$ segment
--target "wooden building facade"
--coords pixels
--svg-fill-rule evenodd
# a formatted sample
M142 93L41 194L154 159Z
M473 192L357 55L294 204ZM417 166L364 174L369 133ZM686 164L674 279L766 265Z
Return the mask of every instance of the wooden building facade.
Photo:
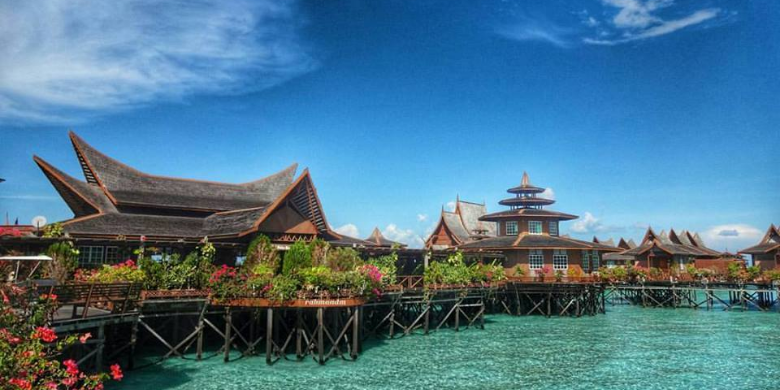
M482 222L496 224L495 236L479 238L457 247L466 253L476 254L489 252L502 254L505 258L504 265L510 275L516 273L518 266L526 276L547 268L554 271L567 272L571 269L588 273L597 270L601 264L601 254L609 252L618 252L618 248L596 243L579 240L560 235L560 222L572 220L578 218L574 215L543 209L556 201L538 196L545 189L531 185L528 174L524 172L520 186L508 189L513 196L499 202L500 205L508 206L509 210L483 215L477 219Z
M759 243L743 250L739 251L740 254L748 254L752 256L752 264L760 267L764 270L767 270L780 268L780 227L771 224L767 231Z
M658 234L650 227L647 231L640 245L623 253L623 255L633 256L636 265L648 268L657 268L668 271L673 268L679 271L684 270L687 264L694 264L709 261L717 261L722 258L722 254L707 247L698 234L687 231L676 232L672 228L668 234L664 231Z

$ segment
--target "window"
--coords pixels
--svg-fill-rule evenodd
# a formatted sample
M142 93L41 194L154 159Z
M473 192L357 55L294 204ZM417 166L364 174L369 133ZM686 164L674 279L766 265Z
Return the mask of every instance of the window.
M598 269L600 265L599 262L600 262L599 255L597 250L593 250L592 253L591 257L593 269L596 270Z
M79 264L82 266L97 266L102 264L103 262L104 247L100 246L78 246L79 254Z
M120 259L119 252L119 248L114 246L110 246L105 248L106 255L105 256L105 263L110 264L114 264L118 263Z
M568 256L566 250L559 250L555 249L553 255L553 266L554 270L568 270Z
M582 253L582 266L583 270L586 274L591 272L590 265L590 258L589 253L587 250L583 250Z
M538 221L529 221L529 228L528 230L529 234L537 235L542 234L542 222Z
M506 235L517 235L518 233L518 225L517 221L508 221L505 223L505 227Z
M558 236L558 222L556 221L550 221L549 224L549 234L552 236Z
M530 250L529 255L529 269L533 270L543 269L544 260L542 250Z

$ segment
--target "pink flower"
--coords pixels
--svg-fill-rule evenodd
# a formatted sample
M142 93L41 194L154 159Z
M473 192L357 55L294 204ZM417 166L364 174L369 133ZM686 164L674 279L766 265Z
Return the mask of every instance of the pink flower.
M92 337L91 333L88 332L79 337L79 342L80 340L81 344L85 344L89 338L90 339Z
M119 365L118 364L114 364L110 366L110 367L112 378L117 381L121 381L122 377L123 379L123 374L121 369Z
M78 375L79 374L79 370L76 362L72 359L68 359L68 360L63 361L63 365L67 366L66 367L66 371L69 375L74 376Z

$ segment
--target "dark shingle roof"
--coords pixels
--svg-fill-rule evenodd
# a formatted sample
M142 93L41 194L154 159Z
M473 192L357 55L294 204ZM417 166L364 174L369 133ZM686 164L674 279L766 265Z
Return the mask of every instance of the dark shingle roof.
M192 232L200 232L203 225L203 218L198 218L133 214L128 214L108 213L110 214L97 215L69 221L65 230L70 234L87 235L140 235L178 238L199 237Z
M268 205L279 196L292 182L297 166L295 164L275 174L260 180L243 184L233 184L191 180L149 175L125 165L99 152L73 133L70 133L71 139L88 181L92 178L104 186L117 203L143 206L220 211L250 208Z
M549 210L526 208L521 208L519 209L509 210L488 214L481 217L480 220L487 221L495 219L499 219L520 216L528 216L533 217L537 216L542 217L557 217L563 220L569 220L579 218L574 215Z
M595 243L562 237L545 235L533 235L528 234L519 236L500 236L481 240L458 246L462 249L521 249L548 248L598 250L613 251L617 248Z

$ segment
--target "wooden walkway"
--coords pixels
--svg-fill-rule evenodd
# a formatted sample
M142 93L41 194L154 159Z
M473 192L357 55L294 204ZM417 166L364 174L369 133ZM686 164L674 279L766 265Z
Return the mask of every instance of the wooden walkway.
M780 312L780 287L767 284L745 284L741 285L721 284L651 284L637 285L611 284L605 286L604 299L612 305L621 304L638 305L644 307L665 307L731 311L733 310L766 312L773 311Z

